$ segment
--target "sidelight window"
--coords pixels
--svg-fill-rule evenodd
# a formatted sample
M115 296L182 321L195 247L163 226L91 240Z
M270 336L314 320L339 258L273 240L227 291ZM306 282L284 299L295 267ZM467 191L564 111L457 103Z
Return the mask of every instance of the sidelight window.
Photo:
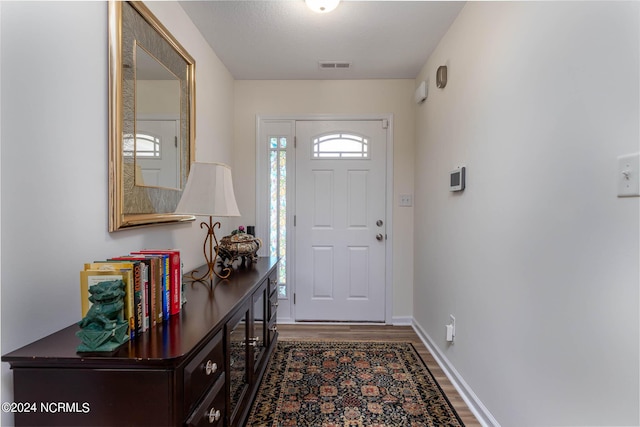
M269 251L271 256L279 257L280 261L278 265L278 298L288 298L286 279L286 267L287 235L286 220L287 216L286 195L287 188L286 183L286 161L287 137L279 136L269 136L270 161L269 174L270 179L269 188L270 197L269 208Z

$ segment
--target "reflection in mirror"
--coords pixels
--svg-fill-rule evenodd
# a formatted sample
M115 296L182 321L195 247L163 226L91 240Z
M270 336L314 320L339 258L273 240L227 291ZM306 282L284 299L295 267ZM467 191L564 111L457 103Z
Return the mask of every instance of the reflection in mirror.
M232 330L230 334L229 355L229 367L230 371L229 375L230 391L230 405L229 409L232 416L238 410L238 405L242 400L245 392L248 386L248 367L246 363L247 359L247 343L246 345L247 333L245 319L243 317Z
M188 175L194 152L195 130L195 62L178 42L147 8L143 3L112 0L109 4L110 78L110 129L109 230L114 231L136 226L194 220L194 216L174 214Z
M253 325L253 336L255 344L253 348L254 368L256 371L260 366L259 360L263 357L267 342L266 339L266 331L264 327L265 323L264 320L265 316L264 303L264 292L262 292L254 302L253 308L254 312Z
M135 52L136 76L136 137L125 139L124 155L133 157L135 172L135 186L163 187L180 190L182 186L180 172L181 139L180 134L180 80L137 42Z

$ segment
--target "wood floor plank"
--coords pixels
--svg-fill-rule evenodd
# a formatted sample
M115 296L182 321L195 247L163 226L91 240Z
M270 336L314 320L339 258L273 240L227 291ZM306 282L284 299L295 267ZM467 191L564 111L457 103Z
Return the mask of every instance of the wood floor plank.
M411 326L368 325L346 325L338 324L334 325L320 324L278 324L279 340L314 340L363 341L367 340L395 342L411 342L437 381L465 425L470 427L481 426L462 398L446 376L424 344Z

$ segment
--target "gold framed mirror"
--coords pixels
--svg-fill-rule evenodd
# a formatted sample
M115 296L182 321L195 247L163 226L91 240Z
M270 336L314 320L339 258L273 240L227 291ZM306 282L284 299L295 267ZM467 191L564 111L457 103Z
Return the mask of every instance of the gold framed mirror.
M142 2L109 0L109 232L128 228L195 220L194 216L174 214L188 176L195 149L195 61Z

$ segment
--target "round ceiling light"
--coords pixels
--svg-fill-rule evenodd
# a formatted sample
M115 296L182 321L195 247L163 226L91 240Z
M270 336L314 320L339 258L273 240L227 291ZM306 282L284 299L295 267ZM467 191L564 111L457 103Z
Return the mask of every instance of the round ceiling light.
M327 13L335 9L339 5L340 0L305 0L305 2L310 9L317 13Z

